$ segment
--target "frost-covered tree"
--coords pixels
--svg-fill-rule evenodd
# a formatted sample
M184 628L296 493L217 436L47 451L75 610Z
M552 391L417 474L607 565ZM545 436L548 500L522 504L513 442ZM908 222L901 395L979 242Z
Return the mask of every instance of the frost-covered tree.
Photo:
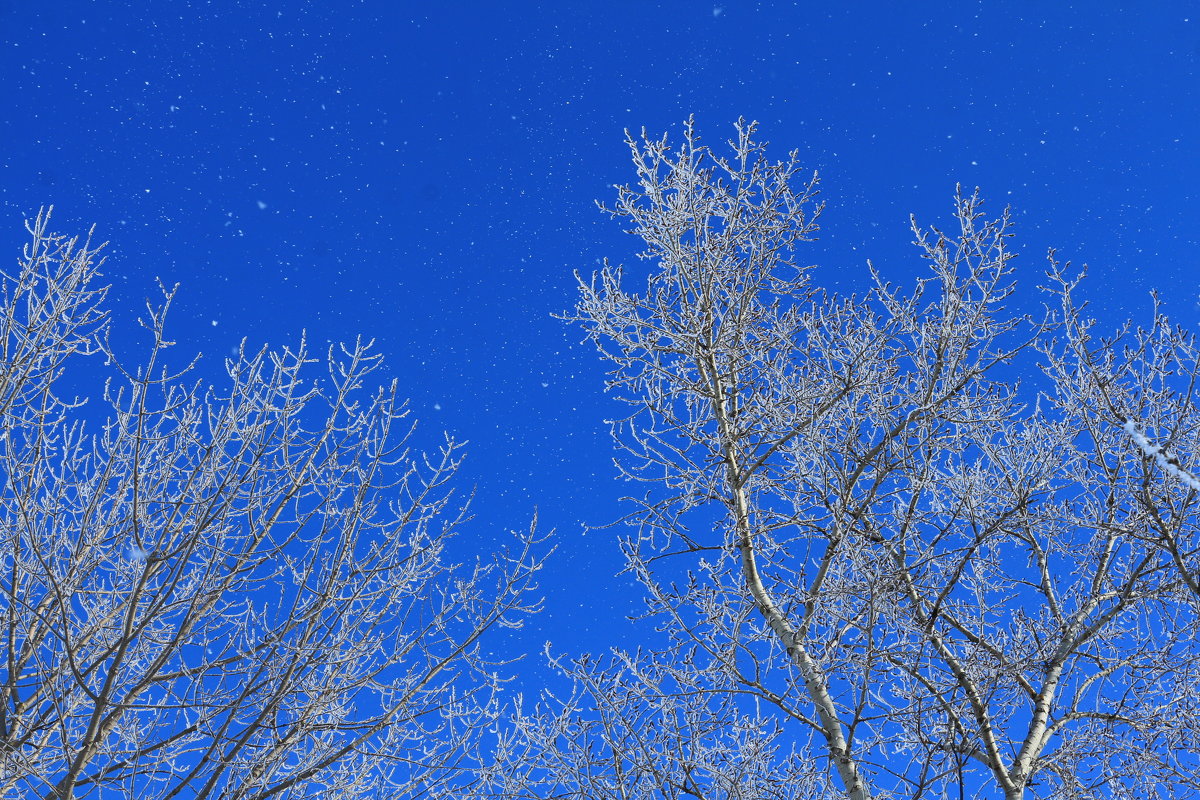
M647 487L632 503L627 566L644 588L656 635L641 649L557 663L574 683L573 694L546 697L517 717L489 787L507 797L744 800L768 798L1098 798L1197 797L1200 792L1200 696L1198 488L1189 469L1200 457L1195 342L1156 313L1151 327L1099 339L1078 300L1078 278L1052 257L1043 275L1045 306L1031 317L1016 312L1009 214L987 219L978 195L957 195L953 230L911 228L927 272L912 287L895 287L872 265L870 291L852 297L822 290L796 252L817 230L816 184L790 159L769 162L751 124L739 123L728 156L701 145L689 122L677 149L664 139L629 138L638 177L607 210L642 241L645 270L606 265L582 282L575 314L611 368L608 389L632 408L612 425L623 476Z
M142 321L151 341L137 367L122 362L109 344L104 290L97 286L100 247L49 233L45 212L29 226L31 237L16 271L4 275L0 334L0 796L35 798L388 798L459 796L463 768L478 760L481 729L496 716L495 668L479 649L480 639L497 625L515 625L535 607L528 593L541 557L532 531L489 564L455 565L446 548L467 517L450 484L462 455L452 439L430 457L409 450L412 423L393 383L376 390L369 387L380 362L364 342L312 359L307 348L243 351L228 361L225 386L207 389L169 367L164 325L172 291ZM67 386L95 385L85 406ZM327 366L315 379L307 377L316 360ZM78 362L91 363L82 380L72 369Z

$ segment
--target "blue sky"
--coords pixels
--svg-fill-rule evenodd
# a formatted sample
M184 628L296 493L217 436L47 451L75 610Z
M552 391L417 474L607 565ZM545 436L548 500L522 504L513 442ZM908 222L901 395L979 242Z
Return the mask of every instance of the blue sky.
M616 614L637 607L611 531L579 532L622 515L604 419L621 411L602 394L603 366L580 337L550 316L574 304L574 269L589 273L601 258L630 262L637 244L592 205L633 177L622 129L674 130L691 113L711 143L728 137L738 116L756 119L781 158L791 148L823 178L822 238L801 257L820 265L817 281L846 291L864 287L868 257L892 280L908 281L921 269L908 229L909 212L927 224L947 221L956 182L980 188L995 210L1013 205L1026 300L1034 297L1046 248L1092 268L1086 295L1106 323L1148 318L1150 289L1163 291L1169 314L1188 326L1198 324L1200 14L1191 3L936 3L633 2L282 2L28 3L0 0L0 246L14 259L23 240L22 220L54 203L58 230L76 233L93 223L112 247L107 268L118 325L129 331L155 280L182 284L170 326L184 356L202 352L200 375L217 380L222 359L238 342L287 344L305 328L316 343L374 336L423 424L423 443L435 447L442 429L472 442L463 486L476 486L474 538L461 542L464 552L485 551L539 510L543 526L558 528L558 553L544 581L549 610L514 646L577 651L633 643L632 629Z

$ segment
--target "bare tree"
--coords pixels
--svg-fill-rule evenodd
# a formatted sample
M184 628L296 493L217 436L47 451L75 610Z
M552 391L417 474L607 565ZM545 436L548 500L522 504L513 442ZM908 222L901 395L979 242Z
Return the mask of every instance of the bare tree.
M1200 789L1200 655L1196 589L1198 484L1180 479L1200 449L1193 341L1157 315L1151 330L1094 340L1069 269L1050 258L1044 311L1032 318L1015 313L1008 213L989 221L976 194L955 197L955 231L912 229L929 273L908 290L895 288L872 266L873 289L864 296L841 296L817 289L795 249L817 231L816 179L802 176L795 157L771 163L749 124L740 122L728 158L701 145L689 121L677 150L662 139L628 138L638 178L608 210L644 242L644 289L611 263L587 280L575 315L611 366L608 388L634 409L612 425L623 477L649 486L634 504L625 552L661 635L658 647L559 664L577 689L522 713L503 745L492 786L508 797L735 798L1196 797Z
M3 371L0 375L0 606L3 618L0 694L0 795L7 797L351 798L455 796L465 768L479 758L481 727L496 717L496 668L480 651L480 637L498 625L516 625L537 607L528 594L541 558L533 530L490 563L456 566L449 558L452 537L468 518L450 486L462 449L450 438L432 458L410 451L411 424L394 382L376 392L367 388L380 363L367 342L330 352L323 378L308 380L309 349L243 351L227 362L229 384L209 390L168 369L164 324L173 291L142 322L152 342L138 367L124 366L108 343L103 289L96 287L100 246L50 234L44 212L34 221L18 271L5 277L0 320ZM63 394L73 364L89 354L104 359L110 377L88 406ZM106 420L98 430L85 425L85 413Z

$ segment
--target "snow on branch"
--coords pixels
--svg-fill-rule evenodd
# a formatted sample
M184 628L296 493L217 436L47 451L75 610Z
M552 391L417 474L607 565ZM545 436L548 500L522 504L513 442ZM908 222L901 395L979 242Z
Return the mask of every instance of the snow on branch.
M1178 458L1167 454L1163 447L1154 444L1142 433L1132 419L1126 418L1123 425L1125 431L1145 454L1155 460L1161 469L1175 477L1189 488L1200 491L1200 480L1183 469Z

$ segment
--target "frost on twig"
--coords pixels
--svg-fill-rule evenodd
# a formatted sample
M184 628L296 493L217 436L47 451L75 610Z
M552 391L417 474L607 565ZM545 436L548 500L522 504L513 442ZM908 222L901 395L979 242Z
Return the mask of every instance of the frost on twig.
M380 361L365 341L314 359L304 345L281 351L240 349L212 389L163 367L170 359L164 325L172 289L149 311L144 359L124 365L109 345L105 290L97 287L98 246L49 233L47 211L29 225L30 241L16 270L0 274L0 683L0 796L65 800L77 797L304 798L335 800L462 797L468 765L482 762L482 731L498 717L495 658L481 648L498 626L516 624L539 605L528 598L544 550L533 527L487 564L463 565L448 557L449 545L469 517L452 488L462 449L452 440L428 459L410 449L413 427L395 381L370 392ZM101 376L90 404L64 398L60 377L90 356ZM314 361L326 362L321 382L309 376Z

